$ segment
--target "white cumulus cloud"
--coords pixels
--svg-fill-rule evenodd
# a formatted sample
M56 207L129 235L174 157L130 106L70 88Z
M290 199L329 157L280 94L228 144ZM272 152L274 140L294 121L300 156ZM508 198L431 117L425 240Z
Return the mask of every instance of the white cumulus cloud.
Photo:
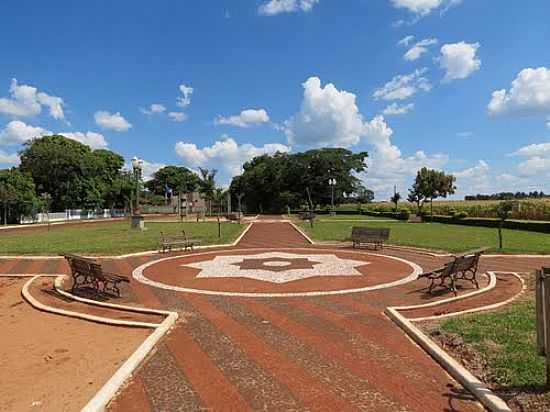
M189 106L191 103L191 97L194 91L194 89L193 88L182 83L178 87L179 91L181 92L182 96L179 96L176 101L176 105L181 108L185 108Z
M161 104L155 103L150 105L148 109L141 108L140 111L144 114L149 115L158 114L162 113L166 111L166 107Z
M110 112L106 111L97 111L94 116L96 124L101 127L105 129L115 130L121 132L129 130L132 126L119 112L111 114Z
M183 112L169 112L168 115L174 122L182 122L186 120L187 118L187 114Z
M437 44L438 40L435 38L428 38L420 41L416 43L404 54L403 58L408 61L414 61L420 58L424 54L428 52L429 47Z
M29 125L21 121L17 120L13 120L6 125L4 129L0 130L0 145L15 144L22 144L31 139L36 137L40 137L44 135L51 134L51 132L47 130L42 128Z
M393 100L401 100L406 99L414 95L420 91L429 91L432 87L428 79L424 75L428 71L427 67L426 68L418 69L411 73L406 75L399 75L395 76L383 86L375 91L373 95L374 99Z
M232 138L224 135L221 140L216 141L213 145L199 148L195 144L179 141L175 146L175 151L185 164L194 167L203 167L222 168L223 171L231 176L239 174L243 163L263 154L273 154L277 152L286 152L290 151L290 147L277 143L268 144L258 147L251 144L239 144Z
M260 5L258 9L259 14L269 16L271 16L283 13L288 13L300 11L307 12L311 10L320 0L269 0Z
M440 50L441 54L439 58L438 58L440 66L445 72L443 82L449 82L453 80L464 79L468 77L473 73L479 70L481 66L481 61L477 55L477 52L480 46L480 43L467 43L463 41L456 43L443 45Z
M522 70L513 81L509 90L502 89L493 92L491 100L488 106L489 113L493 115L504 115L525 116L550 115L550 68L542 67L538 68L526 68ZM550 127L550 121L546 124Z
M438 9L440 9L442 13L449 9L451 7L460 4L463 0L390 0L394 7L399 8L405 9L412 13L416 14L420 16L424 16Z
M46 135L59 134L87 145L95 149L107 147L108 144L105 138L102 134L90 131L86 132L53 132L44 128L30 125L18 120L15 120L8 123L4 129L0 130L0 145L18 144L22 144L34 138L38 138Z
M243 110L240 114L227 117L222 116L218 116L215 120L215 124L220 125L229 125L243 128L260 125L269 122L269 117L267 111L264 109L249 109Z
M347 147L357 144L364 133L363 118L356 104L356 95L346 91L337 89L334 84L330 83L322 87L319 77L311 77L303 83L304 95L300 111L285 122L284 129L289 143L307 146L334 146Z
M20 163L20 159L17 153L12 153L12 154L4 152L5 151L0 150L0 165L10 166L14 166L19 164Z
M399 105L398 103L394 102L383 109L382 114L387 115L385 116L394 115L399 115L408 113L414 109L414 103L410 103L403 105Z
M93 149L97 149L104 148L108 146L108 144L105 138L102 134L88 131L89 132L60 132L58 133L70 139L72 139L89 146Z
M43 107L48 108L50 116L58 120L62 120L65 118L63 109L64 103L62 98L50 95L43 92L39 92L36 87L18 83L17 79L12 79L9 91L11 96L7 98L0 98L0 113L16 117L28 117L40 114Z

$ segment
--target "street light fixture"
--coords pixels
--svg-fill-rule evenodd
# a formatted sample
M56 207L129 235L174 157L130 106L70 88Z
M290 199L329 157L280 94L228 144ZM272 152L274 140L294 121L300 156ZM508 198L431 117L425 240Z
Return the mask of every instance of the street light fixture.
M140 183L142 176L143 164L143 160L138 158L134 156L131 161L132 166L133 170L133 175L135 180L136 196L136 200L133 214L131 218L131 227L143 229L143 217L140 213L140 198L139 200L140 192Z
M329 179L328 183L331 188L331 215L335 215L334 202L334 192L337 182L335 178L329 178Z

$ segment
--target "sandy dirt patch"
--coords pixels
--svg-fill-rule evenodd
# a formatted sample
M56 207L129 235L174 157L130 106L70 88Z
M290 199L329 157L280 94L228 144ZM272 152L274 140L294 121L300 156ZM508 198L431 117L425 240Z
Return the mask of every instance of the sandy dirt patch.
M37 311L26 302L20 294L22 286L28 279L11 279L1 278L0 283L0 323L2 327L0 345L0 411L79 411L143 341L151 331L143 329L108 326Z

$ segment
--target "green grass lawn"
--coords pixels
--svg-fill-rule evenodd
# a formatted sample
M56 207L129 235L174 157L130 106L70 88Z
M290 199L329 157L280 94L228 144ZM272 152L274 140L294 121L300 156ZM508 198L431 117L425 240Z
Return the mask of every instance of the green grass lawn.
M347 222L341 221L345 217L332 218L328 217L314 223L314 227L310 228L309 222L300 222L300 227L311 237L315 240L324 241L341 241L350 240L352 226L358 225L372 227L389 227L391 231L389 243L393 244L425 248L435 250L441 250L458 253L481 247L490 247L492 252L517 253L550 254L550 235L542 233L516 230L503 230L504 246L502 250L498 250L498 238L497 229L491 228L433 223L412 224L400 221L386 222L378 222L374 220L367 222ZM351 220L354 216L348 216Z
M83 253L93 255L116 255L157 249L161 231L167 234L180 234L183 228L190 237L201 238L201 245L229 243L236 239L245 226L234 223L222 223L221 227L222 237L218 238L218 222L184 223L179 222L169 223L157 223L149 221L145 223L146 231L132 230L128 221L116 221L118 222L74 225L52 225L50 231L45 227L25 229L15 232L0 233L0 255L55 255L65 253Z
M531 386L535 387L544 385L546 381L544 357L539 356L536 351L535 312L534 301L518 303L503 312L472 315L445 321L441 325L442 329L447 332L457 334L467 343L473 345L487 361L493 375L500 385L523 387L524 386Z

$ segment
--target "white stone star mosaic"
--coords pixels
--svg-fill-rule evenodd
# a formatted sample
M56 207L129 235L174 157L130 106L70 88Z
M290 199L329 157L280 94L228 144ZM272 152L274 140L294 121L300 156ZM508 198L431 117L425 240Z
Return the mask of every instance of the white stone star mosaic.
M284 283L317 276L364 276L356 268L370 263L370 262L339 258L333 254L313 254L309 255L277 252L270 252L253 255L233 255L217 256L211 260L181 265L201 270L196 278L246 278L275 283Z

